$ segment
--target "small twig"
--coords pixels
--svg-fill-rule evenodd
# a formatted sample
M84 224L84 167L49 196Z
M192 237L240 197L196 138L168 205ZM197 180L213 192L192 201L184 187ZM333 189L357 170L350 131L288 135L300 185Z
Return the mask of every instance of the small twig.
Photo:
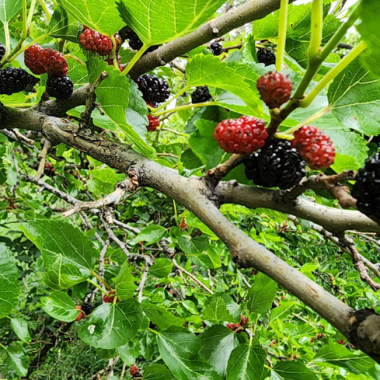
M355 268L359 271L360 277L364 282L368 283L375 292L380 289L380 284L372 280L368 273L366 266L368 266L368 260L363 257L358 251L353 241L349 237L344 236L339 240L346 245L349 250L348 254L349 253L352 258ZM377 273L380 274L378 268L377 269ZM374 264L370 263L372 266ZM371 268L372 272L374 270Z
M353 46L345 43L339 43L337 46L338 49L343 49L352 50L353 48Z
M159 156L166 157L170 157L178 159L178 156L175 155L171 153L157 153L158 158Z
M43 176L45 167L46 159L48 152L52 146L49 140L45 139L43 139L43 147L38 157L40 160L38 169L35 177L37 180L41 178Z
M243 46L243 44L239 44L237 45L225 47L223 48L224 52L227 52L231 50L237 49L241 49Z
M16 190L20 185L20 172L19 168L18 163L15 156L14 150L12 150L12 156L14 163L16 171L16 175L17 179L15 185L12 186L10 191L13 193L13 197L16 198Z
M126 369L126 363L123 363L122 372L121 370L120 380L121 380L125 377L124 376Z
M143 292L144 286L147 280L150 266L151 266L155 263L154 262L148 255L144 255L145 260L145 264L143 273L139 286L136 290L138 293L138 302L140 303L142 302Z
M247 286L249 288L253 287L249 284L249 283L245 277L241 272L242 271L237 270L237 273L242 277L243 281Z
M169 132L185 137L187 137L187 134L186 134L179 132L176 131L168 128L162 128L159 130Z
M171 66L176 69L183 73L184 75L186 72L185 68L174 60L171 63L170 61L170 66Z
M110 244L110 240L108 238L105 242L98 259L99 263L99 267L98 274L100 278L104 279L104 258L108 250Z
M294 200L308 189L321 189L329 191L339 202L343 208L356 207L356 200L350 195L347 187L340 184L338 182L354 180L356 173L352 170L347 170L339 174L328 176L322 173L318 175L315 175L301 181L300 184L287 191L278 191L288 201Z
M358 252L352 239L345 235L338 237L326 230L324 228L313 223L311 223L311 228L318 232L323 236L335 244L339 246L342 250L350 255L353 260L354 266L359 272L360 276L363 281L368 283L375 291L380 289L380 284L373 281L369 276L366 267L370 270L380 279L380 268L379 264L374 264L367 259ZM288 214L288 218L298 225L298 221L296 217Z
M85 110L81 115L81 122L84 126L88 126L92 123L90 123L91 119L91 115L96 106L96 95L95 91L102 81L106 79L109 75L109 73L105 71L103 71L91 86L88 94L86 99Z
M88 202L84 202L78 201L74 204L74 208L62 214L63 217L67 217L80 211L85 209L102 208L112 205L116 205L120 202L122 198L126 193L126 192L134 189L134 185L129 177L116 185L116 190L112 193L108 195L104 198L94 201Z
M195 282L204 289L210 294L212 295L214 294L212 290L211 290L204 284L193 275L189 272L183 268L176 262L175 258L172 258L171 260L176 269L184 273Z
M104 215L100 213L99 217L103 224L105 228L110 240L114 241L122 250L127 257L131 254L130 253L125 243L124 243L118 239L112 230L109 224L104 219Z
M140 229L133 227L123 223L118 220L114 219L114 223L115 225L120 227L125 230L130 231L137 235L138 234L141 232Z
M214 186L216 186L222 178L223 178L233 169L239 165L244 161L247 156L248 155L243 155L233 154L227 161L223 163L208 171L205 177L211 181Z
M80 217L81 218L84 225L88 230L92 230L94 228L91 223L85 212L80 212L78 213ZM103 247L105 243L103 240L97 232L95 232L95 236L99 242L100 242Z
M24 140L27 144L32 145L36 144L35 143L35 141L31 139L30 139L22 134L16 129L14 129L13 132L17 137L20 140Z

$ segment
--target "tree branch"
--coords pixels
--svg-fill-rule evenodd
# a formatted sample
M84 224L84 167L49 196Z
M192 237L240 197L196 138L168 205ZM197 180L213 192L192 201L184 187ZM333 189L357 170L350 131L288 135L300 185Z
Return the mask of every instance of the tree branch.
M236 181L220 182L215 190L220 199L220 203L225 203L240 204L252 209L259 208L266 208L282 212L288 214L292 214L303 219L311 221L334 233L338 234L346 230L353 229L360 231L373 231L380 232L380 227L375 221L358 211L343 210L325 206L312 202L300 197L294 200L288 200L277 191L253 187L239 184Z
M263 18L280 7L280 0L252 0L234 9L232 9L225 14L214 19L198 28L197 30L183 37L172 41L152 52L144 56L138 61L130 72L131 77L136 78L144 73L152 70L157 67L165 65L178 57L185 54L195 48L227 33L234 29L238 28L249 22ZM290 0L290 3L296 1Z

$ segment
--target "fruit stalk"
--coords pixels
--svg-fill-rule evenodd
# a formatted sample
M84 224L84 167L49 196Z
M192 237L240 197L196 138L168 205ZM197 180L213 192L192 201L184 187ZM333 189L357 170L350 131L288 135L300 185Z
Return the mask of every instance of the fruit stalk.
M182 89L174 96L168 100L163 104L157 108L156 107L156 112L159 111L163 109L167 106L174 100L176 99L191 88L190 86L187 86Z
M282 69L282 67L284 59L287 29L288 2L288 0L281 0L280 16L279 25L279 39L277 49L276 69L279 73Z
M305 99L300 102L300 107L304 108L308 107L319 93L335 78L352 62L365 50L367 46L366 42L362 41L332 69L324 76L321 80L306 97Z
M308 52L308 57L310 61L311 61L317 58L319 54L322 41L323 21L323 0L313 0L312 8L311 21L311 37Z
M89 279L87 279L87 283L88 282L97 288L102 292L107 295L108 295L108 292L107 292L101 287L97 284L91 280Z
M44 11L49 22L50 22L51 18L51 16L48 9L46 4L44 0L40 0L41 5Z
M123 75L127 75L129 72L137 62L142 56L145 52L145 51L149 49L150 45L144 44L141 49L137 52L133 58L126 67L121 74Z
M186 105L177 107L172 109L164 110L160 112L156 112L152 113L152 116L158 116L162 115L166 113L172 112L176 112L184 110L191 108L200 107L210 106L213 105L217 105L217 103L215 102L204 102L206 103L190 104Z
M22 2L22 31L21 40L25 40L27 36L28 31L27 14L27 2L28 1L24 0Z
M36 1L38 0L31 0L31 2L30 6L27 20L27 25L29 29L29 26L32 20L32 16L33 17L36 4Z

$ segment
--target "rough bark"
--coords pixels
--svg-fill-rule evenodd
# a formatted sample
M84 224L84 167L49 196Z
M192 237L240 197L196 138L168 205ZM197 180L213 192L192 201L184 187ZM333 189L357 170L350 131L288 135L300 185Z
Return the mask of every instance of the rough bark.
M251 0L246 3L207 23L198 28L195 32L178 39L172 41L153 52L143 56L130 72L130 75L135 78L155 68L166 64L178 57L201 45L206 43L250 22L263 18L280 7L280 0ZM296 0L290 0L291 3Z

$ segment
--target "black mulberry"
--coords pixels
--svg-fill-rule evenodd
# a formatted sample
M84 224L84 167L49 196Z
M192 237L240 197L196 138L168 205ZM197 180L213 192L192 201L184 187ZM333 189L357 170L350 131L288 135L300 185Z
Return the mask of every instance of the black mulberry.
M276 62L276 56L272 49L264 48L259 48L257 52L257 56L258 60L259 63L263 63L265 66L274 65Z
M11 94L23 91L31 91L33 87L39 80L22 69L10 67L5 68L7 69L0 70L0 94L12 95Z
M139 88L143 95L143 99L148 102L159 103L165 102L169 98L170 94L170 90L168 85L166 81L154 75L150 74L146 74L139 77L136 81Z
M275 140L269 142L258 152L252 154L244 161L246 177L252 180L254 184L266 187L278 187L283 190L288 189L300 182L305 175L305 169L306 163L299 155L296 149L292 148L290 141L284 140Z
M377 152L367 160L364 167L360 168L356 176L356 181L351 194L357 201L357 208L364 214L370 216L375 216L376 218L380 218L380 152Z
M206 102L211 99L212 99L212 97L209 91L207 86L199 86L201 87L197 87L195 91L191 94L192 103L195 104Z
M49 96L54 97L57 99L67 99L72 95L73 91L73 84L71 80L68 76L63 76L65 77L48 77L48 79L46 85L46 90L49 95Z

